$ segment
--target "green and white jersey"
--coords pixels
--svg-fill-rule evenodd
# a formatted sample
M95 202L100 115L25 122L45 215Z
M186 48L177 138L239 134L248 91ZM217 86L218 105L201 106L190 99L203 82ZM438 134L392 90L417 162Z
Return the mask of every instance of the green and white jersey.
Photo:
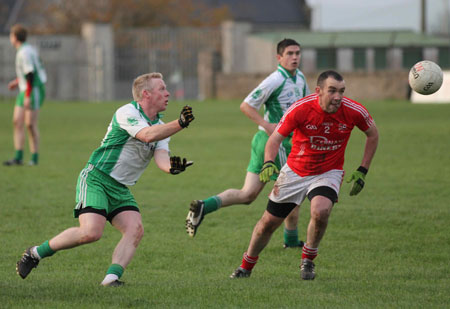
M46 83L47 79L46 73L41 63L37 50L32 46L24 42L17 51L15 64L16 68L16 72L19 83L19 87L20 91L25 91L27 86L26 75L32 72L34 73L33 87L36 86L41 86Z
M264 119L270 123L278 123L281 119L285 111L294 103L305 96L310 94L310 91L303 73L297 69L294 77L284 68L279 64L276 71L272 73L257 86L244 100L246 102L251 106L258 110L264 103ZM263 127L259 126L259 129L264 131Z
M143 111L140 105L134 101L119 108L115 113L99 148L94 151L89 159L89 163L93 164L99 170L125 185L134 185L150 162L156 150L161 149L169 151L169 138L149 143L145 143L135 138L136 134L141 130L152 125L159 125L164 123L159 118L152 122Z

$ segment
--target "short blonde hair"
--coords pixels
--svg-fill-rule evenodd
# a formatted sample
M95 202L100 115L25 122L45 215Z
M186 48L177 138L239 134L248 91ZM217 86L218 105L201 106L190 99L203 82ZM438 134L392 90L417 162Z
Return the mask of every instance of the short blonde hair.
M149 73L141 75L136 78L133 83L132 91L133 97L135 101L138 101L142 99L142 91L145 90L151 90L153 89L153 85L152 80L155 79L163 79L163 75L161 73L155 72L151 72L153 73Z

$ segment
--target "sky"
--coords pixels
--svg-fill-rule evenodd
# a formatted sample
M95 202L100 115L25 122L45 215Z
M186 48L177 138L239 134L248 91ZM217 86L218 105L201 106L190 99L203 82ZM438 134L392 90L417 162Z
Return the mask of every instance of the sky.
M312 25L313 30L329 31L338 30L390 30L405 29L412 30L417 32L421 32L421 0L311 0L307 0L307 3L313 8ZM426 33L442 33L449 34L449 28L448 17L450 10L450 0L426 0Z

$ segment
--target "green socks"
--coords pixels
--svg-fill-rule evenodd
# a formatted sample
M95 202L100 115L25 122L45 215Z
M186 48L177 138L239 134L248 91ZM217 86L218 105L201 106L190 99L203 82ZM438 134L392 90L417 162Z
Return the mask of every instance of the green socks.
M38 164L39 154L37 153L32 153L31 160L34 164Z
M23 150L16 150L15 153L14 159L20 161L24 160L23 159Z
M39 253L40 258L44 258L50 256L51 256L57 251L52 250L49 245L49 241L48 240L36 248L38 255Z
M107 275L110 274L116 275L119 278L123 275L124 269L121 265L117 264L111 264L108 269L107 271Z
M22 161L23 159L23 150L15 150L14 159L18 161ZM39 156L39 154L37 153L32 153L31 156L31 162L35 163L33 164L38 164Z
M213 196L203 200L204 204L204 213L205 215L209 213L213 212L217 210L221 207L222 203L221 199L217 196Z
M285 228L284 229L284 243L289 247L295 247L299 245L298 233L298 229L293 230L289 230Z

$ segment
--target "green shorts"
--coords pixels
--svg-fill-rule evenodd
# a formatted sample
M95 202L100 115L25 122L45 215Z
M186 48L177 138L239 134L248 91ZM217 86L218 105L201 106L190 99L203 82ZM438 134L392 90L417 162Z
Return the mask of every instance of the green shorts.
M97 169L91 164L87 164L80 174L77 182L76 193L76 205L74 211L74 217L77 218L81 214L86 212L97 213L104 216L110 221L112 220L114 216L123 211L130 210L139 211L138 206L128 187L118 182L110 176Z
M252 142L251 156L247 171L258 175L264 163L264 154L265 146L269 137L264 131L260 130L254 135ZM275 163L281 171L281 168L286 162L292 146L290 137L283 140L275 160ZM274 175L270 178L273 180L276 180L278 175Z
M30 97L31 109L36 110L40 109L40 108L43 104L45 97L45 87L43 86L36 86L35 88L34 86ZM16 98L16 101L15 106L22 107L24 106L25 91L20 91Z

